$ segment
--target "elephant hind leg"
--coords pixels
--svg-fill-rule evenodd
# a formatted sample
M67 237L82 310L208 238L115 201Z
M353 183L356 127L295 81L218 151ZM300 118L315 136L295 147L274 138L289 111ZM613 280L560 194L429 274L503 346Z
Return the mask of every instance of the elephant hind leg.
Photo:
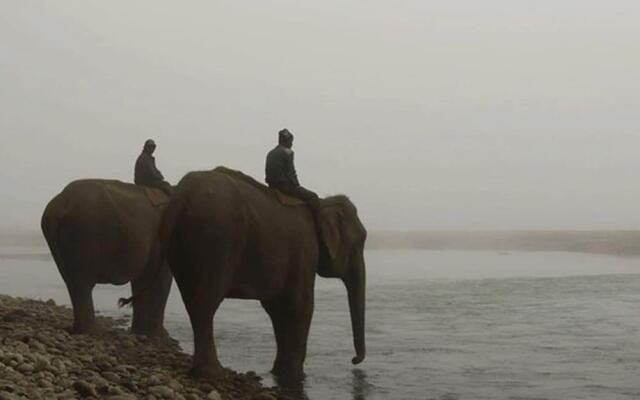
M55 261L59 271L67 287L73 308L74 320L71 333L88 333L97 330L92 292L97 280L97 272L99 267L96 260L99 259L99 247L95 240L85 237L83 232L76 230L71 227L62 227L58 233L58 256Z
M168 335L163 326L165 307L170 290L172 281L171 272L166 264L158 271L151 271L136 279L131 282L132 292L133 295L140 293L140 296L134 300L133 307L133 319L131 329L132 333L150 336L151 337L167 337Z
M194 347L193 366L190 374L198 378L217 378L223 375L223 368L218 358L213 332L213 317L222 299L215 299L201 292L196 298L200 297L203 301L199 304L192 304L190 306L185 303L190 318L194 336Z
M176 268L171 266L190 320L194 337L194 349L192 375L198 378L219 378L224 374L224 370L218 359L213 332L213 317L223 299L224 293L224 282L217 281L215 277L207 273L208 269L206 264L196 264L191 266L186 265Z
M224 373L224 369L219 361L213 335L213 313L208 312L196 313L191 319L194 335L194 348L193 365L190 372L193 377L200 378L211 378L213 379L221 377Z
M92 296L93 284L84 283L82 284L68 284L67 285L73 307L74 321L71 329L71 333L79 334L90 333L97 330L94 307Z

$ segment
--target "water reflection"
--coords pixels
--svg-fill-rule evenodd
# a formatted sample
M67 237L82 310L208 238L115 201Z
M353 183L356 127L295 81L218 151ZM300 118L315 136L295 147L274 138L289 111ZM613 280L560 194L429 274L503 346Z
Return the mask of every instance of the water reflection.
M281 393L287 397L293 400L310 400L306 393L304 389L305 378L299 379L279 376L273 375L274 380Z
M273 376L275 383L283 395L292 400L311 400L305 390L305 379L295 379L283 377ZM366 400L368 399L371 386L367 379L367 375L366 372L360 369L352 369L351 388L352 400ZM320 399L312 399L315 400L322 400Z
M353 369L352 372L353 375L352 380L352 392L353 400L367 400L369 393L370 385L367 380L367 376L366 372L360 369Z

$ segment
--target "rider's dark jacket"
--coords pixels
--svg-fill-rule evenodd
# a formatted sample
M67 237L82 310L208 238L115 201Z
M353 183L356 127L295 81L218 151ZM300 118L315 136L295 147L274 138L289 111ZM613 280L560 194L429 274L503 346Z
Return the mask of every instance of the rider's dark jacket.
M294 164L294 151L284 146L278 145L268 153L266 160L266 181L268 185L274 187L287 186L296 188L300 186Z
M143 151L137 159L136 161L134 179L135 184L151 187L161 188L164 182L164 178L161 172L157 168L155 162L155 158L151 155Z

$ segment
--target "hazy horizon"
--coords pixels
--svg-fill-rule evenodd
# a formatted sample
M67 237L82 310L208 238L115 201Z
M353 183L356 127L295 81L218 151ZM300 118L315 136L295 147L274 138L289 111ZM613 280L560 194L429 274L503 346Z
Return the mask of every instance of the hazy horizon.
M295 135L296 164L302 184L324 195L346 193L358 207L364 224L372 231L575 229L640 229L640 186L635 178L640 168L640 124L640 3L633 1L568 0L531 2L515 0L459 1L340 2L333 0L317 3L287 1L194 3L69 1L5 2L0 20L0 73L4 79L0 99L0 183L0 232L37 230L43 206L71 180L92 177L132 181L134 163L145 139L152 137L158 142L157 164L174 185L186 172L225 165L263 180L264 154L275 145L278 130L287 126Z

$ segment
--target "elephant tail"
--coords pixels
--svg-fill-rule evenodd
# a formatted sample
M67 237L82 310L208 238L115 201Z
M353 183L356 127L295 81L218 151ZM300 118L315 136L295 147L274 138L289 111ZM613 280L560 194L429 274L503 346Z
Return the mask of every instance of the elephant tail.
M165 263L167 246L172 235L177 221L184 209L184 201L175 195L167 206L163 214L155 245L149 260L149 270L153 270L153 277L150 284L128 298L119 298L118 305L121 308L130 305L143 294L153 287L156 282Z
M131 306L134 300L138 298L138 296L141 292L138 293L138 294L130 296L131 297L126 298L122 297L118 299L118 307L121 308L125 307L126 306ZM147 288L143 289L146 291Z
M133 295L127 298L122 297L118 299L118 307L121 308L125 307L126 306L131 306L133 302L138 297L137 293L136 295Z

